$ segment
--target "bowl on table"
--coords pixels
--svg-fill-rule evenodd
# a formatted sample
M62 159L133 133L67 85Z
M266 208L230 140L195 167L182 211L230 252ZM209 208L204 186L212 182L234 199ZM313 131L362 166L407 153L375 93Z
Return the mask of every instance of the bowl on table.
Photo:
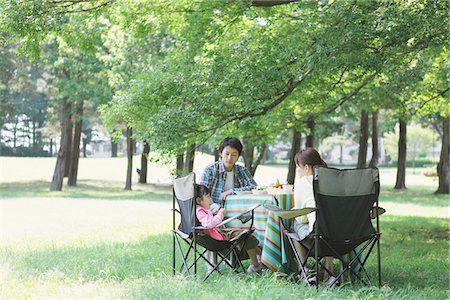
M283 184L282 190L283 188L283 193L288 194L294 193L293 192L293 190L294 186L290 184L285 184L284 186Z

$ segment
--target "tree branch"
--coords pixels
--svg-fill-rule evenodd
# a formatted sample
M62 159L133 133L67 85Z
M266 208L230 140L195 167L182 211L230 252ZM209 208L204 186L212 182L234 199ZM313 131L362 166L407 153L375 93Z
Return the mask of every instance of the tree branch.
M241 120L250 117L254 117L263 115L280 104L294 91L296 87L306 79L311 73L313 69L308 69L299 80L289 79L284 89L276 95L276 98L270 103L262 107L256 108L243 113L238 113L233 116L229 117L222 122L217 125L203 130L193 129L196 133L204 133L210 131L216 130L223 127L228 124L236 120ZM269 98L270 100L271 96L266 96L255 100L257 101Z

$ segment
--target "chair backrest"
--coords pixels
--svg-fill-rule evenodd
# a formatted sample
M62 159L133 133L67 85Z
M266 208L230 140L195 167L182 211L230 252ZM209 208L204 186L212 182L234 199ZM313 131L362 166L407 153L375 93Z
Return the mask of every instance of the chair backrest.
M175 210L175 204L177 202L181 217L180 222L178 229L188 235L192 233L192 228L196 225L195 208L196 204L195 199L195 173L192 172L188 174L183 176L173 178L173 198L174 196L173 205Z
M318 229L318 233L331 241L336 242L361 241L369 238L371 234L375 231L371 222L370 215L371 207L378 206L379 184L379 173L377 168L353 169L349 169L343 170L331 168L324 168L320 167L314 169L314 179L313 184L316 203L318 210Z

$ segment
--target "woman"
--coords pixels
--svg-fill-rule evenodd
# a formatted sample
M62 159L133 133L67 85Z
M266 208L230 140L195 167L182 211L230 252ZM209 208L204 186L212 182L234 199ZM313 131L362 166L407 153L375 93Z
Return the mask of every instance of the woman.
M313 148L308 147L298 152L295 157L296 169L297 177L294 186L294 197L295 203L294 208L299 209L307 207L316 207L313 189L313 170L314 166L318 166L327 167L327 165L323 160L318 152ZM307 215L298 217L293 221L291 229L299 236L301 241L305 238L313 231L316 215L314 212ZM307 254L306 249L294 240L296 249L300 256L301 261L305 262L307 258ZM333 257L325 257L325 266L328 270L333 271ZM334 277L325 272L324 277L324 281L329 282L334 282Z

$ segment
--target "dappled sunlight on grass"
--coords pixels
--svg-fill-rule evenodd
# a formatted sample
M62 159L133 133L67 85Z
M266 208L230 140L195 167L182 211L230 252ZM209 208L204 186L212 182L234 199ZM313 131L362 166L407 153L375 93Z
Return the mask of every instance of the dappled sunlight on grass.
M8 198L15 197L22 198L29 197L66 198L89 199L95 198L98 200L104 199L115 200L113 199L121 200L125 199L130 200L166 201L172 200L171 191L171 187L157 187L151 184L134 184L131 191L125 191L123 183L119 182L103 181L89 181L79 181L76 187L64 186L62 191L53 192L49 190L49 183L44 181L21 182L5 183L0 184L0 198Z
M406 203L424 206L434 206L445 207L449 205L449 195L438 195L434 194L436 188L428 186L411 186L405 190L387 189L386 188L381 190L379 199L380 203L387 202Z
M59 246L81 241L89 245L101 242L114 241L131 242L149 235L169 232L172 216L169 202L109 200L85 200L58 198L51 199L43 198L17 199L5 199L0 202L2 209L2 241L4 245L14 244L18 247L39 247L48 243Z
M422 298L447 299L448 277L450 261L448 254L449 231L448 218L422 217L410 217L395 215L389 210L380 218L381 232L382 288L347 284L330 290L322 286L319 291L281 278L269 271L262 275L236 274L226 270L223 275L214 274L210 280L202 283L202 276L172 276L172 238L170 232L172 224L171 191L156 189L150 185L133 185L133 191L125 192L120 182L95 181L80 181L77 188L64 187L62 192L49 192L47 182L37 182L0 184L1 232L0 259L2 290L5 299L41 299L70 297L80 299L228 299L242 298L257 299L297 298L330 299L397 299ZM402 191L382 190L381 204L395 205L402 208L412 204L407 200L426 203L419 207L424 211L430 208L444 210L446 205L436 204L442 199L432 194L433 187L423 186ZM376 252L368 260L367 268L372 280L376 282ZM201 262L198 267L200 275L204 275L205 267Z

